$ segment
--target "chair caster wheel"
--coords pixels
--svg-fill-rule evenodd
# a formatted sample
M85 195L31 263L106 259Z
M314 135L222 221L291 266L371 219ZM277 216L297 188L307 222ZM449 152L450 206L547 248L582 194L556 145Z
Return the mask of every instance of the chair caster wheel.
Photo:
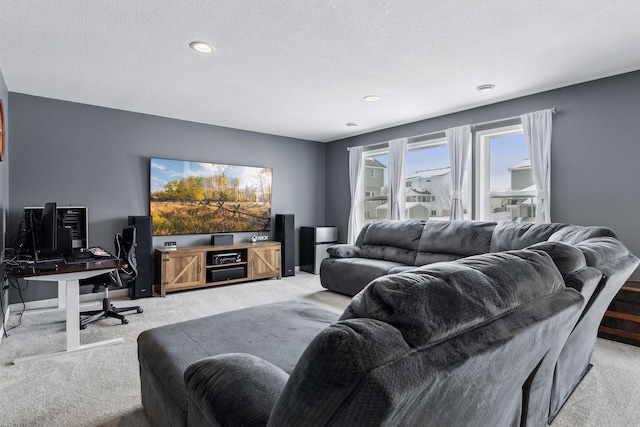
M126 319L123 319L122 322L122 324L127 324L130 322Z
M137 311L137 313L142 313L143 311L143 309L142 308L138 308Z
M85 330L87 327L87 325L80 325L80 329L83 330Z

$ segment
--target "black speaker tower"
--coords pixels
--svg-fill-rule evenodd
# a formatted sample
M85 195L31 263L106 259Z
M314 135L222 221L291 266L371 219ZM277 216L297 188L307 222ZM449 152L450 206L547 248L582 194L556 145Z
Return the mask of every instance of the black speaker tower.
M293 214L276 214L275 229L275 240L281 242L281 272L283 277L291 276L295 276L295 223Z
M152 237L152 225L150 216L128 216L128 224L136 227L137 242L136 255L138 274L130 289L130 298L135 299L153 296L153 260Z

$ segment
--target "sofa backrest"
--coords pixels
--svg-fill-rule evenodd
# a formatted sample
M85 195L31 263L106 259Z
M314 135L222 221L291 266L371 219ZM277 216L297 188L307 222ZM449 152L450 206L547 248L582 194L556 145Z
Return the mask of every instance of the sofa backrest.
M387 275L375 280L353 299L340 319L359 318L372 318L386 322L396 327L411 346L416 347L457 335L461 331L489 321L521 305L564 288L564 282L560 273L549 255L539 251L524 250L474 256L451 262L431 264L395 275Z
M432 264L406 272L377 279L353 299L338 322L321 332L303 353L272 413L269 425L287 426L292 425L518 425L523 408L541 409L524 401L529 394L522 384L528 384L551 348L559 348L577 316L583 298L574 290L565 288L561 275L550 256L542 251L524 250L480 255L449 263ZM539 411L546 421L546 407Z
M361 230L356 240L355 245L359 247L362 247L363 241L367 231L370 225L370 223L366 224L365 224Z
M616 239L618 238L616 234L610 228L602 226L587 226L569 225L560 229L551 235L547 240L554 242L562 242L570 244L576 244L592 238L601 237L610 237Z
M568 226L570 224L558 223L523 223L507 222L506 221L497 223L492 235L490 248L490 252L498 252L512 250L522 249L540 242L546 241L555 233L559 230Z
M473 255L481 254L489 252L493 230L496 226L496 222L463 221L432 221L425 223L418 247L418 253L416 257L415 265L419 266L437 262L447 261Z
M598 270L595 265L589 265L585 256L582 250L575 246L564 242L557 242L547 241L538 243L528 248L532 250L540 250L545 252L551 257L562 276L566 286L573 288L580 292L584 299L584 306L588 303L593 295L602 279L603 275L602 271Z
M368 225L367 229L363 235L360 256L366 258L380 259L397 262L409 265L414 265L416 255L419 241L426 221L421 220L393 221L386 220L382 221L376 221Z

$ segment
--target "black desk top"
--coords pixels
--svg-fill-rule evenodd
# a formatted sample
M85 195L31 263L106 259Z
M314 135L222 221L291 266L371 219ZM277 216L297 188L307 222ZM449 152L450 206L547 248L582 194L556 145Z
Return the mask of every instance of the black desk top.
M16 279L20 278L44 276L60 274L73 273L126 268L127 264L121 260L115 259L110 259L106 260L94 260L83 263L78 263L68 264L63 261L57 262L51 262L46 264L57 264L57 269L45 270L37 270L37 264L21 264L20 267L31 267L31 269L26 269L19 272L11 272L8 268L6 275L8 279Z

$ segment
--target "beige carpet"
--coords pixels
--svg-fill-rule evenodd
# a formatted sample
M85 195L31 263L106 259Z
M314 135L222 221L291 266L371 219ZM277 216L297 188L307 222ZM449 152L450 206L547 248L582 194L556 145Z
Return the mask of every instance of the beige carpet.
M136 350L136 338L140 332L152 327L254 305L292 299L310 300L341 312L349 298L323 290L317 276L298 271L297 276L276 280L268 280L171 294L166 298L152 298L134 301L145 309L145 313L128 316L129 325L121 325L115 320L100 321L81 333L82 344L118 337L124 337L124 344L67 355L50 360L16 365L11 364L14 358L63 348L65 340L64 311L28 312L22 318L22 324L10 332L0 345L0 426L126 426L145 427L149 425L140 402L139 381ZM640 426L640 348L599 339L593 359L595 365L552 425L558 427L594 426ZM131 305L132 301L117 301L118 306ZM16 322L18 317L14 313L9 322Z

